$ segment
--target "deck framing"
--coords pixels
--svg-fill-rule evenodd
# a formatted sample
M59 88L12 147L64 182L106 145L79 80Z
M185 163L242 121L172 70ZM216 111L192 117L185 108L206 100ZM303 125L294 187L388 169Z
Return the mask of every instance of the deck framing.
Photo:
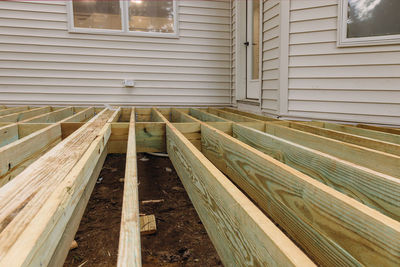
M398 129L364 125L344 125L322 122L304 122L282 121L229 108L116 108L112 110L90 107L22 107L0 108L0 242L0 265L9 266L61 266L64 262L101 168L108 153L126 153L127 157L124 187L118 262L118 266L141 266L138 184L136 152L167 152L224 265L228 266L249 265L307 266L318 265L366 265L395 266L400 260L400 133Z

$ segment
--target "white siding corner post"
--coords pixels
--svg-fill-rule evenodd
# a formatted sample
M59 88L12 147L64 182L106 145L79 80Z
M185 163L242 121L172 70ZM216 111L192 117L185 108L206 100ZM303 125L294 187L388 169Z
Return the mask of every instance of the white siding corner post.
M242 100L246 98L246 92L245 94L246 84L246 49L244 45L243 45L246 40L246 1L236 0L236 10L235 8L236 16L236 27L235 31L236 35L236 55L235 68L236 72L235 75L236 81L235 79L236 89L236 100Z
M290 0L281 0L280 7L280 57L279 80L279 89L278 114L279 116L288 114L288 101L289 69L289 46L290 10Z

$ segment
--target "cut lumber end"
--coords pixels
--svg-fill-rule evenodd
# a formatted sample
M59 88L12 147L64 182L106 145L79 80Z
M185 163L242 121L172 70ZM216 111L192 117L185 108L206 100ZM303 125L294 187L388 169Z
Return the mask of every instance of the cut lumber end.
M157 229L156 226L156 222L155 215L147 215L143 216L140 216L140 229L141 235L150 235L156 233Z

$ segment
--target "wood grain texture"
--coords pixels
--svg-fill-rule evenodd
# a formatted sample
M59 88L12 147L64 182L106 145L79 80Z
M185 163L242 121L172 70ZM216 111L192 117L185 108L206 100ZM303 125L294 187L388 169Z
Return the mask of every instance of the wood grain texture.
M193 204L225 266L314 266L313 262L288 239L264 214L213 165L174 127L167 122L167 147L170 158Z
M190 108L189 111L189 115L190 115L202 121L207 122L229 122L229 120L222 118L210 113L206 112L204 112L201 110L193 108Z
M279 121L279 120L274 118L261 115L254 114L252 113L246 112L239 110L231 108L223 108L222 110L232 113L233 113L244 116L251 118L257 119L258 120L271 122L272 121Z
M5 109L0 110L0 116L3 116L16 113L20 113L18 112L29 110L29 107L27 106L23 106L19 107L12 107Z
M311 258L321 265L332 266L357 266L361 264L376 266L397 266L400 260L400 223L372 209L301 173L249 146L225 134L202 123L202 150L208 159L227 175L250 197L281 227L306 251Z
M385 175L329 155L268 134L238 125L233 125L233 136L237 139L293 168L294 168L309 176L366 205L400 222L400 179Z
M356 127L378 131L383 132L394 134L400 135L400 129L395 128L383 127L376 126L363 124L357 124Z
M56 219L49 221L50 224L41 221L51 218L52 213L44 213L44 216L36 217L45 205L48 209L53 209L56 202L46 202L50 198L58 196L53 194L58 190L63 194L70 196L75 196L75 191L70 191L73 187L65 186L64 182L75 181L76 179L70 180L68 175L78 163L83 168L76 170L78 176L82 174L79 170L86 172L88 168L84 168L86 161L82 162L83 156L88 149L91 148L91 153L87 157L100 156L101 152L101 147L98 151L96 147L100 146L109 139L105 137L108 130L103 128L113 112L108 111L104 111L90 121L83 127L78 130L68 138L56 146L19 175L10 183L7 184L0 189L0 198L1 206L0 217L1 227L0 240L5 240L0 243L0 265L10 266L11 262L17 265L30 264L31 260L40 259L40 261L48 259L35 254L34 250L39 247L38 242L43 239L49 229L48 227L52 223L57 223ZM60 210L63 206L56 205L59 213L56 214L62 215L65 210ZM97 140L95 147L91 146L94 140ZM92 160L88 162L96 164L97 160ZM99 134L104 131L103 135Z
M316 127L300 123L291 122L289 126L291 128L303 131L322 136L329 138L356 145L365 147L376 150L395 155L400 156L400 145L395 144L374 139L355 135L353 134L344 133L340 131L332 130L324 128Z
M129 133L127 149L126 166L125 172L124 187L122 211L121 224L118 253L118 261L117 266L121 267L130 266L141 266L141 256L140 233L139 208L138 189L137 164L136 149L136 140L135 136L136 132L135 121L135 110L133 107L129 125Z
M313 134L290 128L281 126L271 123L266 123L266 127L265 131L268 133L287 140L322 152L333 156L356 164L397 178L400 178L400 157L360 146L343 142L336 140Z
M146 152L166 152L165 127L165 123L136 123L136 149L137 153Z
M59 122L85 122L92 118L95 114L94 108L92 107L88 108L87 108L75 114L68 118L62 120Z
M51 107L47 106L48 107L36 108L35 108L17 113L7 115L0 117L0 122L17 122L21 121L43 114L50 112L51 112Z
M20 122L27 123L54 123L62 120L68 117L73 115L74 111L74 107L67 107L65 108L59 109L55 111L41 115L22 121Z
M17 124L13 124L11 125L10 125L3 127L0 128L0 148L9 144L19 139L18 126Z
M238 122L262 122L260 120L237 114L225 111L220 109L214 108L208 108L207 110L208 112L217 116L231 121Z

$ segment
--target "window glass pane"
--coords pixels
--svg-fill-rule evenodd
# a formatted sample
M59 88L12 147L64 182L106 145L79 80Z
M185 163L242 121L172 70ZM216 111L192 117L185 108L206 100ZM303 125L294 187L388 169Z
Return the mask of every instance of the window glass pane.
M117 30L122 30L121 23L121 16L120 1L106 1L80 0L78 1L73 1L74 26L80 28L114 29Z
M153 32L172 33L174 32L174 18L173 1L161 0L131 0L129 6L129 31Z
M252 79L255 80L259 79L259 63L260 54L259 56L260 42L260 1L258 0L254 0L253 3L253 20L252 27L253 25L252 36L252 43L253 47L252 52Z
M363 37L380 36L400 34L400 0L348 0L347 38Z

